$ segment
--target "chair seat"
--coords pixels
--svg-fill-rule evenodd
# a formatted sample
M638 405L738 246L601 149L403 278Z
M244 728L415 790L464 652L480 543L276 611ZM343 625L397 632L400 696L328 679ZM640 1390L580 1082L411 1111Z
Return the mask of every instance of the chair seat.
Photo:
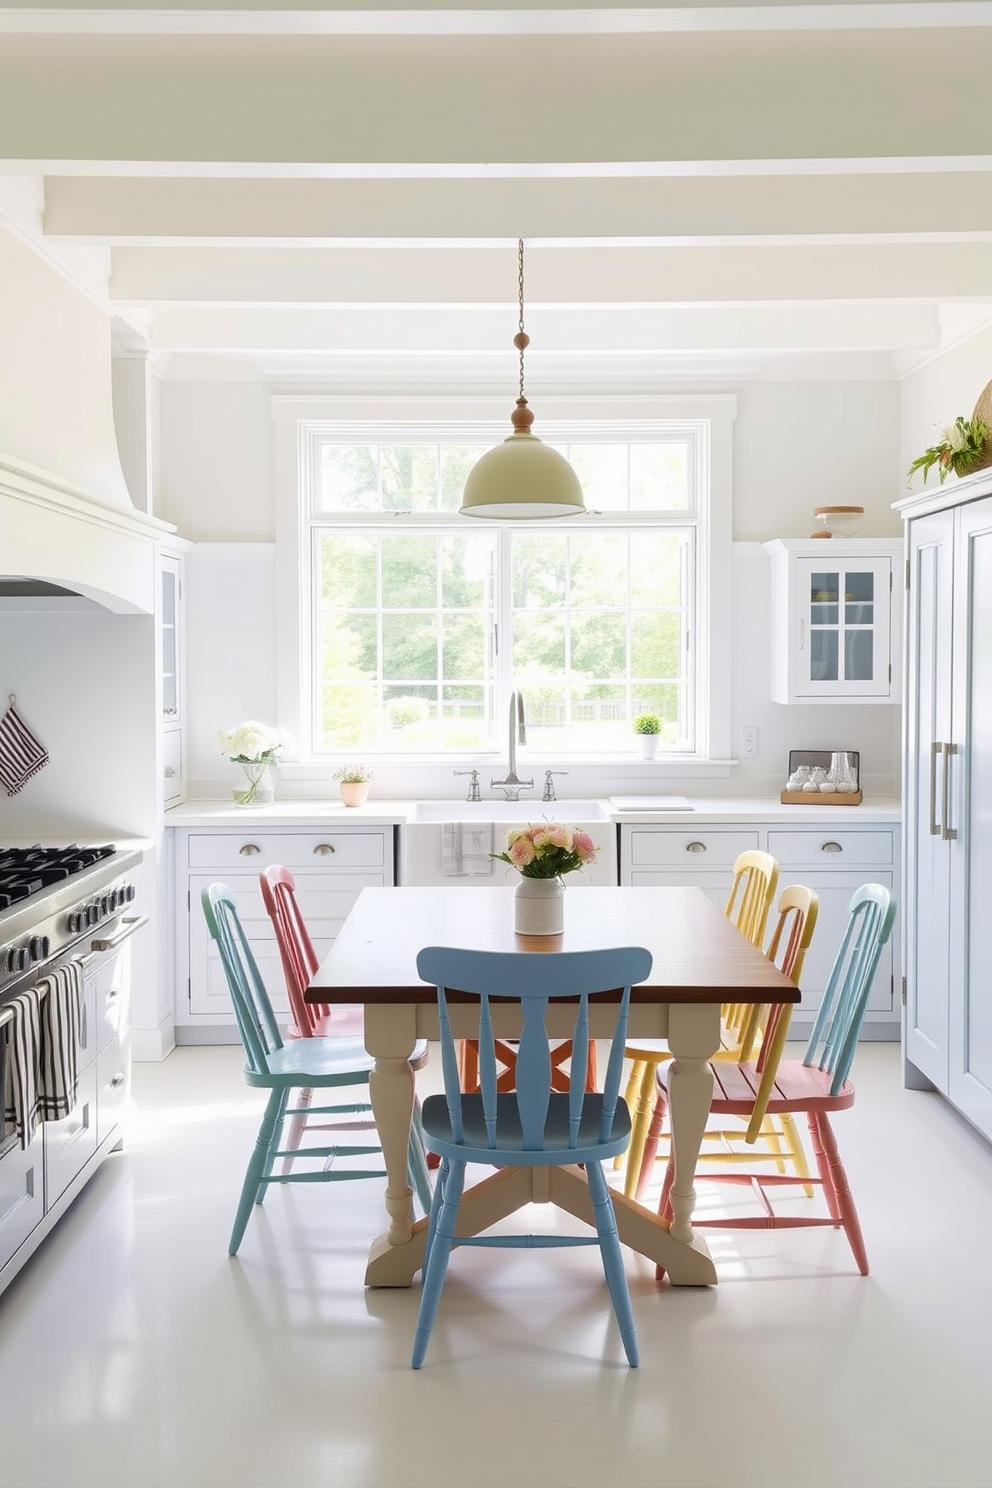
M782 1060L778 1066L773 1092L767 1104L767 1113L774 1114L816 1111L835 1111L849 1108L854 1104L855 1090L850 1081L846 1081L836 1096L830 1094L831 1074L797 1060ZM711 1106L711 1113L751 1117L761 1079L761 1072L754 1063L741 1064L712 1061L710 1067L714 1077L714 1091ZM663 1067L658 1074L658 1086L667 1093L665 1071Z
M538 1151L524 1151L516 1098L512 1095L497 1095L495 1144L501 1150L495 1153L489 1145L481 1096L465 1095L462 1099L463 1141L455 1142L444 1095L429 1096L423 1103L422 1124L426 1146L443 1157L498 1166L549 1166L596 1161L612 1156L626 1148L630 1133L630 1116L625 1101L619 1100L615 1111L611 1138L604 1142L599 1139L603 1103L600 1092L586 1093L576 1144L569 1146L568 1096L551 1095L545 1131L545 1147Z
M246 1066L245 1079L248 1084L261 1088L269 1088L281 1084L332 1085L373 1070L376 1061L367 1052L361 1039L337 1037L331 1038L293 1039L269 1054L269 1072L256 1073ZM428 1058L428 1045L424 1039L416 1044L410 1058L411 1067L420 1069Z

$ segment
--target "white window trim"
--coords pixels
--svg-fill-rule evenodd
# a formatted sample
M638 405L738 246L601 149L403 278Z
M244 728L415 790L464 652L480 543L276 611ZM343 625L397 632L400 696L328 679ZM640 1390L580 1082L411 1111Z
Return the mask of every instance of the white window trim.
M633 428L643 433L660 422L708 422L710 438L699 442L701 484L711 498L697 517L701 558L697 565L696 643L697 740L695 753L659 756L651 765L653 779L730 775L731 765L732 521L733 431L738 399L731 394L540 399L540 434L548 442L564 442L571 435L625 438ZM298 473L318 427L335 424L343 439L415 438L430 433L430 443L447 436L468 442L495 443L507 433L506 399L351 398L274 395L271 404L274 433L273 466L276 526L276 633L278 718L298 742L310 738L309 617L302 604L308 592L309 544L302 543L304 519ZM295 758L284 757L280 772L297 780L326 778L330 765L301 755L298 743ZM422 767L450 769L450 759L395 759L395 768L412 774ZM617 759L609 768L622 774L634 760ZM594 770L602 767L602 757L586 756ZM567 761L571 769L584 758L576 755Z

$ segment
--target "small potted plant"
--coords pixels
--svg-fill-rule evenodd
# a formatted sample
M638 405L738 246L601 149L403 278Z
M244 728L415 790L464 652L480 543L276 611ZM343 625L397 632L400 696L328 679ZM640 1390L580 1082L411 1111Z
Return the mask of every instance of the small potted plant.
M355 807L365 805L368 796L369 785L373 771L360 763L341 766L332 777L338 782L342 801L346 807Z
M942 485L950 472L961 478L990 464L989 429L985 421L975 411L971 421L959 416L953 424L943 430L941 442L930 447L910 465L908 473L910 479L917 470L922 470L925 485L930 470L936 465Z
M637 740L638 750L641 757L647 759L655 758L661 730L661 720L657 714L645 712L637 716L634 721L633 727Z

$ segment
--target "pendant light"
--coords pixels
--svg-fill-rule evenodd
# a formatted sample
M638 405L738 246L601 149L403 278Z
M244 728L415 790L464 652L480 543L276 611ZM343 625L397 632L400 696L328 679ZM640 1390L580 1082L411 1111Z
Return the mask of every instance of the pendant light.
M512 342L519 352L519 395L511 420L514 432L500 445L484 454L470 471L465 484L460 512L469 516L502 519L552 518L583 513L585 509L580 481L566 459L530 432L534 419L524 394L524 351L530 340L524 329L524 246L521 238L518 242L518 273L519 329Z

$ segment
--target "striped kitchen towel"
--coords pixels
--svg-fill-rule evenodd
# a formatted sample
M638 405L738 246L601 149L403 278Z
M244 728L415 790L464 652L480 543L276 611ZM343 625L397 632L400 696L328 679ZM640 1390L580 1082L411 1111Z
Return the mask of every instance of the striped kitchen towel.
M83 1023L83 975L81 963L74 959L58 968L38 984L46 992L41 1001L37 1080L39 1114L42 1121L57 1121L69 1114L75 1106L78 1086L78 1069Z
M0 721L0 781L9 796L15 795L33 775L49 762L49 753L34 736L16 710L15 699L11 696L8 708Z
M4 1062L4 1122L14 1126L24 1148L29 1147L40 1119L37 1073L40 1031L40 993L38 987L32 987L10 999L3 1007L4 1022L0 1027L0 1049Z

